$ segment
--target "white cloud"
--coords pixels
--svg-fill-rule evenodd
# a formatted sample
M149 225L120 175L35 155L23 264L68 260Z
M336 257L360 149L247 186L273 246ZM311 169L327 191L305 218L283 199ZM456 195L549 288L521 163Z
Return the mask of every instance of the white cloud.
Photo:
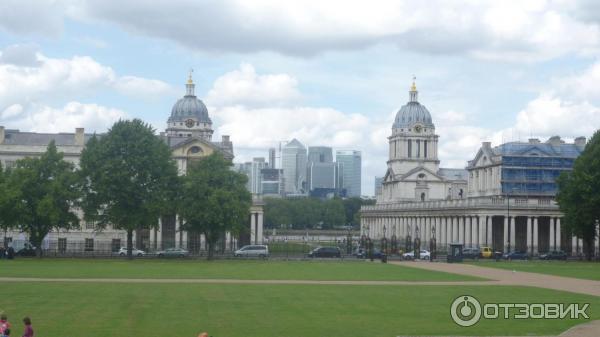
M0 63L16 65L16 66L37 67L40 63L38 59L38 48L36 45L28 44L18 44L14 45L10 45L0 52Z
M129 96L140 97L144 97L152 99L154 97L158 97L162 95L170 94L174 93L173 88L168 84L162 81L154 79L149 79L133 76L122 76L113 82L113 87L118 91Z
M73 101L68 103L61 108L54 108L49 106L37 104L31 104L26 107L19 105L14 105L4 110L0 115L4 119L3 125L12 128L36 132L49 132L53 133L71 131L78 127L84 127L88 133L96 131L101 132L107 130L116 120L127 118L127 114L121 110L110 108L95 104L86 104Z
M240 65L240 69L229 72L218 78L214 83L206 98L207 103L219 106L228 105L263 106L267 106L288 105L298 100L301 96L297 87L297 80L293 77L287 74L278 74L258 75L251 64L245 63Z
M63 26L63 22L66 8L66 2L51 0L26 1L20 0L4 0L0 2L0 29L17 34L25 34L29 35L33 34L56 37L62 32Z
M88 0L78 2L71 7L71 16L81 20L111 22L133 33L170 40L195 50L227 52L245 52L273 51L294 56L306 56L332 50L356 50L383 43L395 44L403 49L428 53L467 53L476 57L517 61L531 61L547 59L570 53L597 52L600 41L600 32L598 26L575 15L577 6L569 3L545 1L505 1L499 2L449 1L379 1L375 3L356 1L328 1L310 0L298 2L267 0L249 2L240 0L226 0L218 2L198 2L183 0L157 0L149 4L145 1L128 1Z

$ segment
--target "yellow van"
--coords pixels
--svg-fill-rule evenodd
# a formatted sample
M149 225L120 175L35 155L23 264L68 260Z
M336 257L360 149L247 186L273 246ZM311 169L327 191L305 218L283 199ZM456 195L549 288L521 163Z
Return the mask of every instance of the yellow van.
M484 258L492 258L493 256L493 251L491 247L487 247L483 246L485 247L481 247L481 257Z

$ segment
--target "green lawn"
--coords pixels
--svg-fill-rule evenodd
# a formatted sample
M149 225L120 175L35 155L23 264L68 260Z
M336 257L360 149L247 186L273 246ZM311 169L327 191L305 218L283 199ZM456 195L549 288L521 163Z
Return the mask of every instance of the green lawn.
M18 336L23 330L19 320L27 314L32 318L37 336L102 337L110 336L119 337L141 336L148 337L194 337L205 330L215 337L253 337L358 336L437 335L555 335L580 322L571 320L483 320L471 328L458 327L450 318L449 307L455 297L466 294L473 295L482 302L519 303L544 302L551 303L570 302L591 303L589 314L595 319L599 318L600 299L574 294L534 288L489 286L367 286L295 285L233 285L179 284L5 283L0 285L0 308L8 315L14 326L13 334Z
M244 279L347 280L453 281L482 280L472 277L446 273L429 271L408 267L362 261L348 261L340 262L339 260L323 262L317 261L263 261L251 260L239 261L171 260L147 260L143 259L128 261L124 259L101 260L83 259L19 259L14 261L0 260L0 277L101 278L183 278Z
M526 261L501 261L497 262L480 260L479 262L471 262L476 265L512 270L537 273L554 275L577 278L595 280L600 280L600 263L594 262L572 261L542 261L538 260Z

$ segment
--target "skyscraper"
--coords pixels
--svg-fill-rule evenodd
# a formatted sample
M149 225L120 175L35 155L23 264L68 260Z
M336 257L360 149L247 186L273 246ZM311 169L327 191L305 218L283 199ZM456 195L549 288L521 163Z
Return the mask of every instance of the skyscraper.
M333 161L332 149L330 147L318 146L312 146L308 148L308 162L319 163L332 163Z
M336 161L340 166L341 174L340 174L343 181L342 186L346 191L346 196L351 197L359 197L361 194L361 152L352 150L338 150L336 153Z
M306 189L307 155L306 148L296 139L294 139L287 144L286 144L282 151L282 166L284 177L284 190L286 194L306 194Z
M269 148L269 168L273 169L277 168L276 159L276 149L274 148Z

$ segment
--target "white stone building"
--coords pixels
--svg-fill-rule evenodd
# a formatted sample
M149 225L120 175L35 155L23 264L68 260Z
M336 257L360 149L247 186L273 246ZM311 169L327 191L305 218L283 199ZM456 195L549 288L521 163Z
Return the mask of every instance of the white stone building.
M215 152L221 153L226 159L233 160L233 145L228 136L222 136L220 143L212 140L212 123L206 107L202 101L195 96L194 90L195 86L190 75L186 85L186 95L175 103L167 122L167 129L159 135L170 147L180 174L185 174L190 163ZM74 133L38 133L7 129L0 125L0 163L5 167L12 167L18 159L42 155L50 141L55 140L58 151L63 152L65 159L78 165L81 153L92 134L86 134L83 128L77 128ZM65 251L69 249L91 251L110 251L126 243L126 232L110 228L98 230L93 223L82 222L81 230L61 231L51 232L44 241L44 249ZM161 218L158 229L137 231L134 236L135 246L141 249L153 250L171 247L184 247L194 251L206 248L203 237L180 230L180 220L175 216ZM250 232L243 238L233 238L228 232L222 244L229 248L244 243L263 243L263 206L261 199L255 196L249 221ZM23 233L9 231L2 234L6 243L12 241L18 244L28 240Z
M377 196L377 203L373 206L363 206L361 210L361 225L363 233L374 239L389 238L394 234L401 242L408 236L421 238L422 247L429 247L429 242L435 236L438 249L445 250L449 243L462 243L469 247L489 246L498 251L527 251L531 256L558 249L577 255L583 251L583 241L566 233L561 224L562 215L554 199L557 189L555 180L562 171L572 169L573 163L585 147L586 140L582 137L577 138L574 143L565 143L557 135L544 142L534 139L524 142L513 142L494 147L488 142L484 142L472 161L468 162L466 169L440 169L437 153L438 139L429 111L417 101L417 89L413 82L409 102L399 110L392 128L392 134L389 138L390 150L381 194Z

